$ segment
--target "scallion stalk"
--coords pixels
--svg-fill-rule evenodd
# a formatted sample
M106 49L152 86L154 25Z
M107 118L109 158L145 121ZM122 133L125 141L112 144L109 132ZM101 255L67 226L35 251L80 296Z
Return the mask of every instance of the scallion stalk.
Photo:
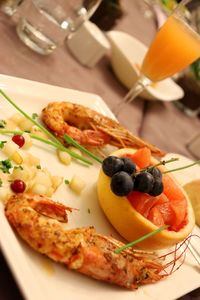
M62 145L57 144L50 140L45 139L36 135L29 133L30 137L36 140L38 140L46 144L48 144L52 146L61 151L66 152L72 156L73 158L78 159L89 165L92 165L92 162L85 158L70 150L66 148ZM0 133L3 134L12 134L16 135L17 134L21 135L26 132L22 131L13 131L4 129L0 129Z
M153 231L135 240L122 246L122 247L115 249L114 253L117 253L118 254L124 250L128 249L127 248L135 246L136 244L147 239L160 232L168 228L170 226L168 225L164 225Z
M102 164L103 161L97 156L88 150L78 143L72 138L69 135L65 134L64 135L64 139L68 144L72 145L83 152L84 153L86 154L98 162Z
M174 168L176 169L167 170L161 173L163 173L164 174L172 172L178 171L191 167L195 165L200 164L200 160L197 160L197 161L188 165L182 167Z
M43 126L34 119L32 118L25 112L16 104L14 102L9 96L4 93L2 89L0 89L0 94L13 106L14 106L16 110L17 110L24 116L40 129L53 140L54 144L58 145L60 150L63 151L67 152L73 157L77 159L82 161L87 164L92 165L92 162L89 161L81 156L80 156L72 151L69 150L65 147L63 145L60 141Z

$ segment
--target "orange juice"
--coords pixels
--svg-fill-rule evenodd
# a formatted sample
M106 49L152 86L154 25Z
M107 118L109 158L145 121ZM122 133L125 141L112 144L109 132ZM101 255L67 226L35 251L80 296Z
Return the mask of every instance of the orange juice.
M174 15L171 15L166 22L161 28L158 32L151 45L144 59L141 71L147 77L152 81L159 81L171 76L176 73L180 71L189 65L198 58L200 57L200 38L196 32L188 26L185 22Z

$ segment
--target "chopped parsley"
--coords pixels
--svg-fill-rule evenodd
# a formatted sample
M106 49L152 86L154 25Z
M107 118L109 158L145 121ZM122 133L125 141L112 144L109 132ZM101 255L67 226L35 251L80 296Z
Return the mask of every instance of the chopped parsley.
M0 128L5 128L6 125L6 121L4 120L0 120Z
M33 113L32 116L33 121L34 120L38 118L38 114L37 113Z
M67 186L70 182L69 180L65 179L64 182Z
M41 166L39 165L36 166L37 169L41 169Z
M10 171L10 170L12 167L11 161L8 159L0 161L0 171L1 169L3 173L8 173L9 175Z
M5 143L7 143L7 141L0 141L0 149L3 149Z
M14 166L14 169L18 169L23 170L23 168L20 164L20 166Z
M0 187L2 187L3 183L2 179L0 177Z

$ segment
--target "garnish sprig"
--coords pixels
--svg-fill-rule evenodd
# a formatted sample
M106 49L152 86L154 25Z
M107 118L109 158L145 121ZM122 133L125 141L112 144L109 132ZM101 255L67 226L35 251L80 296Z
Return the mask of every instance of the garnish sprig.
M114 253L118 254L127 249L128 248L132 247L141 242L145 240L162 231L168 228L170 226L168 225L164 225L155 230L135 240L131 242L126 244L121 247L114 250Z
M166 160L161 161L158 163L150 167L145 168L139 171L139 172L143 172L152 170L152 169L161 165L165 165L165 164L173 162L179 160L179 158L171 158L171 159L164 161ZM191 167L195 165L200 164L200 160L198 160L193 163L180 167L169 170L163 171L162 174L165 174L173 172L178 171Z
M8 174L10 173L10 169L13 167L11 162L10 159L8 159L0 161L0 170L4 173L8 173Z
M52 134L43 126L34 119L32 118L25 112L16 104L14 102L11 98L4 93L2 89L0 89L0 94L13 106L24 116L29 120L35 125L39 128L48 136L52 139L55 144L59 145L60 149L60 150L68 152L71 156L84 162L90 165L93 163L89 161L88 161L72 151L68 150L65 146L64 148L63 144Z
M163 160L158 163L154 165L140 170L134 174L132 175L134 175L138 174L142 172L146 172L146 171L148 172L157 167L163 165L167 165L165 164L169 163L179 160L179 158L172 158L168 160ZM163 171L162 173L164 173Z
M73 158L78 159L89 165L92 165L92 162L85 158L70 150L66 148L62 145L57 144L52 141L38 136L34 134L29 133L30 137L36 140L38 140L44 143L52 146L61 151L69 153ZM14 130L14 131L4 129L0 129L0 133L5 134L12 134L16 135L17 134L21 135L26 132L22 131L18 131Z
M164 174L172 172L178 171L191 167L195 165L200 164L200 160L199 160L195 161L195 162L182 167L175 168L170 170L165 170L167 171L161 172Z
M89 151L89 150L85 148L81 145L68 135L66 134L64 134L64 139L68 144L72 145L83 152L84 153L86 154L98 162L102 164L103 160L102 162L102 159L101 159L93 153Z

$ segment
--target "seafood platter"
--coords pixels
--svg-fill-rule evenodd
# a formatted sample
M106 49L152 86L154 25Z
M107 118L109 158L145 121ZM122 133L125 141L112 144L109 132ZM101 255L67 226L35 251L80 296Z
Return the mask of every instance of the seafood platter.
M143 300L154 299L175 299L199 287L200 275L197 264L189 250L190 241L198 248L200 244L200 231L197 225L199 216L193 212L193 205L184 189L174 176L170 163L176 161L176 157L165 158L165 151L134 135L116 121L110 110L99 96L2 75L0 75L0 158L0 233L1 249L25 298L29 300L35 299L39 300L72 297L80 299L101 299L110 295L118 299L139 299Z

